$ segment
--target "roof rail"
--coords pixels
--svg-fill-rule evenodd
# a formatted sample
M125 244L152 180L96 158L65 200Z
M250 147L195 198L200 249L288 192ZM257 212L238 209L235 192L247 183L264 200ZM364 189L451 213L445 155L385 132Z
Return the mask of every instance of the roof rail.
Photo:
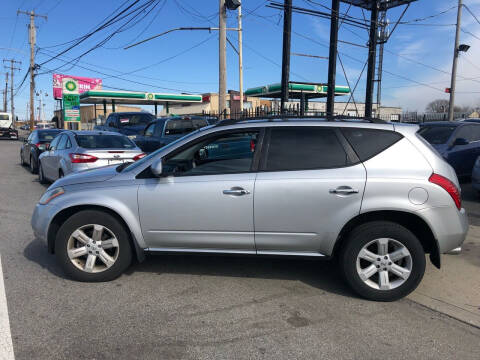
M334 121L344 121L353 120L366 122L384 124L388 122L377 118L371 118L354 116L342 115L338 115L326 117L327 116L303 115L281 114L277 114L275 115L271 115L247 117L241 117L237 119L228 119L222 120L216 123L215 126L226 126L248 121L256 120L261 121L288 121L291 119L304 119L311 120Z

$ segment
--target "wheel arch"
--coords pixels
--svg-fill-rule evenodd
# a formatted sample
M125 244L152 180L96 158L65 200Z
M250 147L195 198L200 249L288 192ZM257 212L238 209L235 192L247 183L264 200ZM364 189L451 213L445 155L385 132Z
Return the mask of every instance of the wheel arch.
M55 215L50 223L48 230L47 237L48 251L53 254L55 247L55 239L58 231L64 222L74 214L84 210L96 210L103 211L115 217L125 228L129 234L129 239L131 243L134 254L138 261L140 262L144 260L145 256L143 249L138 244L133 233L127 223L121 215L113 209L99 205L75 205L70 207L63 209Z
M368 222L381 220L382 221L389 221L400 224L409 230L418 238L425 252L429 254L431 262L438 268L441 266L440 253L438 242L435 237L430 227L425 220L415 214L407 212L391 210L386 210L384 211L373 211L360 214L353 218L344 226L340 232L334 247L332 255L337 256L351 231L358 226Z

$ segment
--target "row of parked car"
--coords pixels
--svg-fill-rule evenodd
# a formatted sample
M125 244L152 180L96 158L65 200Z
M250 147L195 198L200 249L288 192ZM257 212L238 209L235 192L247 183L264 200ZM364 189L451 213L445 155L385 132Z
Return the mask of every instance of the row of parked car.
M473 188L480 192L480 119L465 119L465 120L449 122L431 122L422 124L419 133L454 169L457 175L463 179L471 177Z
M34 130L25 140L20 150L20 160L21 164L29 167L31 172L38 175L41 183L51 182L71 173L103 166L135 161L140 159L144 156L193 131L209 125L213 120L202 117L173 117L156 119L149 113L131 113L113 113L106 120L105 125L96 126L93 131L75 131L47 128Z

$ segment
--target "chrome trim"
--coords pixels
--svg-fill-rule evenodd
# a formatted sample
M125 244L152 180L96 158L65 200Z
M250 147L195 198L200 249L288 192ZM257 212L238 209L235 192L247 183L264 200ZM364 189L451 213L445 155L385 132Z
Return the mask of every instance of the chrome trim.
M223 254L221 253L228 254L246 254L255 255L257 251L253 250L245 250L215 249L201 249L181 248L146 248L145 251L152 252L167 252L190 253L218 253Z
M296 251L292 252L286 251L278 251L264 250L260 250L256 252L259 255L272 255L291 256L295 256L316 257L323 257L326 255L316 252L300 252Z
M203 249L181 248L159 248L154 247L150 248L146 248L145 251L148 252L184 253L201 253L224 254L234 254L257 255L270 255L293 256L316 257L323 257L326 255L316 252L299 252L277 251L264 250L258 251L253 250L227 249Z

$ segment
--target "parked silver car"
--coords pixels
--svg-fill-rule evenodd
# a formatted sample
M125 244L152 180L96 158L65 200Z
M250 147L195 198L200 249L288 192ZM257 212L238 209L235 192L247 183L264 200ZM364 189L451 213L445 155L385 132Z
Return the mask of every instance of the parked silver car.
M146 155L127 136L117 133L98 131L65 131L58 135L50 144L47 150L39 156L38 165L38 176L41 183L55 180L71 173L94 168L139 160L139 159Z
M432 262L440 268L440 255L462 245L468 229L466 213L462 207L458 181L454 171L417 133L418 126L340 121L280 121L225 122L196 131L164 147L136 162L75 174L55 182L43 195L34 211L32 225L35 235L46 242L67 275L79 281L107 281L115 278L126 270L135 255L141 261L146 252L181 252L305 256L324 258L337 257L346 280L353 290L365 298L383 301L399 299L414 290L422 279L425 268L425 253L429 253Z

